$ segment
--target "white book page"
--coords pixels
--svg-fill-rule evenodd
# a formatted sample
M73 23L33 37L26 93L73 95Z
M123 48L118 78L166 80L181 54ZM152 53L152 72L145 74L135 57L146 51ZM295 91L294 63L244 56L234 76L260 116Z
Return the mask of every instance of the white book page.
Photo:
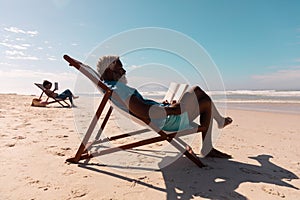
M171 102L174 98L176 92L177 92L179 86L180 85L174 82L171 82L168 90L164 98L164 102L166 99L170 104Z
M187 89L188 88L188 84L179 84L179 85L175 94L173 98L173 100L176 100L177 102L180 101L183 95Z

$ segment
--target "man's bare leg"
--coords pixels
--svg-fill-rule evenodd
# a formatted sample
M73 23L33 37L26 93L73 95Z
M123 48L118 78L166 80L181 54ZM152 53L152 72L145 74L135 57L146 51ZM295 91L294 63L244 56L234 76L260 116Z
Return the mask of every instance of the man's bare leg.
M202 155L206 155L206 157L231 158L231 156L227 154L221 152L213 148L212 141L212 134L211 136L212 128L212 118L216 120L219 128L223 128L233 122L230 117L222 117L220 113L219 113L211 99L202 89L198 87L194 87L186 93L184 95L181 101L183 109L188 112L189 118L191 121L200 115L200 125L198 131L202 131L202 137L203 145L201 151ZM186 148L191 151L193 150L189 147Z
M210 101L211 103L212 115L213 119L215 119L216 120L218 124L218 128L223 128L231 123L232 123L233 120L229 117L223 117L219 112L216 107L214 103L211 99L200 87L197 86L192 88L194 92L197 97L199 104L201 103L199 102L205 99Z
M202 132L202 137L203 145L201 151L203 155L207 155L204 157L212 157L229 159L233 157L232 156L228 154L222 152L214 148L213 149L212 138L212 122L213 114L216 114L216 109L213 103L210 99L206 99L205 101L201 101L199 102L200 111L202 111L200 115L200 124L208 128ZM232 121L230 117L224 118L222 117L221 122L223 122L223 127L224 127L231 123ZM219 113L218 117L222 116ZM202 106L205 105L207 106Z

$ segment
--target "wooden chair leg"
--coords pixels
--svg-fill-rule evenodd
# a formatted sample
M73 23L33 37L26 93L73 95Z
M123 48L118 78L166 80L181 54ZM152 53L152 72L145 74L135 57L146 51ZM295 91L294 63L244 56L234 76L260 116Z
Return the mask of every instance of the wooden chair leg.
M184 154L188 158L193 162L199 167L201 168L207 166L203 164L197 156L193 154L188 151L185 151Z
M84 137L81 143L75 156L75 157L67 159L66 162L76 163L80 160L82 155L85 151L86 147L88 143L92 133L103 111L107 102L109 99L111 95L111 93L107 92L104 96L96 112Z

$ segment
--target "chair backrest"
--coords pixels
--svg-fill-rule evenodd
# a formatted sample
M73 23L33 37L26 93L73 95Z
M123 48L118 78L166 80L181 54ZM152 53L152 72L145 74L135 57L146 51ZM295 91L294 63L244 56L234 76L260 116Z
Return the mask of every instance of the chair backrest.
M44 92L46 90L43 86L43 84L35 83L34 84L38 87Z
M70 63L70 66L73 66L81 72L96 85L100 92L104 93L107 91L112 91L101 79L99 75L94 69L89 66L82 63L72 58L67 55L64 55L64 59ZM120 108L111 101L109 101L112 106L122 114L128 118L132 119L135 122L141 125L143 125L145 124L141 124L141 119L136 119L136 117L132 115L129 111L126 111ZM98 88L100 87L101 89ZM147 122L142 122L145 123Z
M46 93L45 90L46 90L43 86L43 84L38 83L34 83L36 86L42 90L42 92L39 98L40 100L45 92L45 94L46 94L48 98L47 99L46 101L48 101L49 97Z
M84 64L79 61L72 58L67 55L64 55L64 59L69 62L70 66L74 66L76 68L82 73L90 79L94 84L102 89L102 90L107 91L111 91L111 90L101 79L98 73L93 69L89 66Z

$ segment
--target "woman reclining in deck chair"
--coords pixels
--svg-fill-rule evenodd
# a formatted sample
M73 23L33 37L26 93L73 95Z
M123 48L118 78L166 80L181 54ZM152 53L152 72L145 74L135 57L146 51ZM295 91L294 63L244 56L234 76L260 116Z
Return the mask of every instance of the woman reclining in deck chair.
M168 105L151 100L143 98L141 94L134 88L127 86L127 81L125 76L126 72L118 56L104 56L98 59L97 70L100 75L102 80L113 90L112 98L111 100L119 107L124 110L126 110L144 121L148 121L149 123L153 123L162 130L169 131L180 131L189 128L192 121L200 115L200 125L197 131L202 132L202 140L204 141L205 137L210 130L211 132L212 119L216 120L220 129L232 123L232 119L229 117L225 117L221 116L211 99L200 87L196 86L192 88L184 94L180 102L173 103ZM205 157L231 158L231 156L213 148L210 141L211 148L210 152ZM186 148L192 153L191 146Z
M75 106L73 102L73 97L74 99L78 98L78 96L74 96L72 92L68 89L67 89L63 92L59 94L54 92L54 91L51 90L52 84L50 81L46 80L43 81L43 86L46 90L45 91L46 95L47 95L53 98L56 98L66 100L64 99L69 98L70 104L71 102L72 107L76 107Z

